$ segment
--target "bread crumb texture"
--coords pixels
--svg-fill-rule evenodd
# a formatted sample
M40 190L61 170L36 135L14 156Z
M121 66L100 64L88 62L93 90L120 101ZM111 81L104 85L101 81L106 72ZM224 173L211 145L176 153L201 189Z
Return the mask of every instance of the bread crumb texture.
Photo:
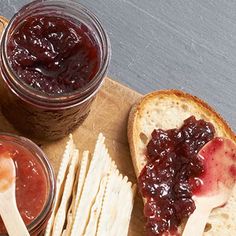
M223 207L217 208L213 210L209 217L208 222L211 226L211 228L207 231L206 232L207 228L205 230L204 236L235 236L236 234L236 187L235 185L231 196L229 200L225 206Z
M204 119L205 121L209 121L214 125L216 132L216 136L221 137L226 137L230 138L236 143L236 139L235 135L224 120L210 107L203 101L188 94L175 90L168 90L164 91L160 91L154 92L145 96L135 105L131 111L129 120L128 133L129 139L132 158L137 177L146 163L146 159L145 154L146 150L146 146L151 137L151 134L154 129L162 129L166 130L180 127L185 119L193 115L198 119ZM227 204L224 206L213 210L209 218L209 220L205 230L204 236L236 236L236 187L234 187L232 195ZM182 231L184 224L183 224L179 231Z
M159 97L152 97L152 101L144 100L144 104L141 105L138 113L136 119L136 128L139 132L136 140L137 144L136 147L138 148L137 153L138 156L143 157L140 161L141 166L139 167L142 168L146 163L145 156L143 155L145 152L146 146L151 137L151 134L154 129L161 129L165 130L169 129L178 128L182 125L184 120L193 115L198 119L203 119L206 121L210 121L215 127L217 136L229 136L224 131L223 127L219 126L218 122L214 114L206 110L199 109L199 105L186 98L180 98L176 96L163 96Z

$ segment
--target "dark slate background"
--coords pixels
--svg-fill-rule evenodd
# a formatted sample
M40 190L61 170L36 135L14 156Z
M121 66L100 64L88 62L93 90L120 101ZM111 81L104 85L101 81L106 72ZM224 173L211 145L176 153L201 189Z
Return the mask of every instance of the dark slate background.
M186 91L198 96L206 101L218 110L231 125L236 132L236 37L236 1L228 0L127 0L82 0L77 2L79 2L85 5L97 14L104 25L110 37L112 45L112 58L109 73L110 77L142 93L146 93L156 89L176 88ZM25 0L0 0L0 14L10 18L21 6L31 1Z

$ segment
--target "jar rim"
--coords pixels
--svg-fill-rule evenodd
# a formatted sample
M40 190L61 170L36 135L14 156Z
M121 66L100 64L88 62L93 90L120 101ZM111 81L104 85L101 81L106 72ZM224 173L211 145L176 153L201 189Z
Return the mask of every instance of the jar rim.
M24 91L19 95L26 97L35 102L40 104L47 103L61 103L70 101L71 102L83 101L88 93L92 93L97 92L96 85L100 85L105 77L110 60L111 56L111 47L109 38L105 30L96 15L80 3L76 3L69 0L36 0L24 6L14 16L9 22L4 31L2 38L3 47L2 54L2 62L6 69L8 74L11 75L11 81L6 81L9 86L13 87L14 91L17 96L20 91ZM76 10L83 13L90 21L96 29L98 35L101 40L102 51L103 55L99 68L93 79L84 86L72 92L59 94L51 94L45 93L33 88L29 85L19 80L17 75L8 62L7 57L7 43L9 36L10 31L15 22L20 16L24 19L23 15L37 9L39 7L52 7L57 8L63 10L63 14L61 11L62 17L65 11ZM74 18L77 16L73 15L70 17ZM79 18L77 20L84 22ZM26 19L28 16L26 14Z
M38 154L33 156L40 162L43 169L47 178L47 188L49 189L45 203L43 208L40 213L31 223L27 225L27 230L28 228L29 232L33 232L39 228L44 221L48 216L53 205L55 199L56 185L55 175L52 167L46 155L39 146L29 139L15 134L11 134L6 132L0 132L0 141L16 143L16 144L21 145L31 152L26 146L27 145L28 145ZM0 234L0 235L5 236L5 234ZM9 138L11 139L6 139Z

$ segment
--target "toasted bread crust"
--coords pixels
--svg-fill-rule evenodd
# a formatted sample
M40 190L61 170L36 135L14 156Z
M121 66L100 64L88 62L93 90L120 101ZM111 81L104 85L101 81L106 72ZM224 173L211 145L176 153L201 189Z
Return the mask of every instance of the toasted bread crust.
M236 143L236 136L227 123L216 111L205 102L196 97L178 90L162 90L153 92L144 96L132 107L129 115L127 133L134 168L137 178L147 161L146 160L145 152L147 143L150 139L153 129L158 128L167 129L180 127L185 119L193 114L198 119L203 119L212 123L216 130L216 136L222 137L226 137L232 140ZM235 219L236 215L234 212L236 208L236 185L232 191L232 194L227 204L223 207L214 209L211 213L203 236L236 235L236 230ZM179 233L183 232L185 221L178 229Z
M199 112L205 114L209 121L214 121L222 132L223 136L231 139L236 143L236 136L225 120L211 107L205 102L197 97L181 91L179 90L159 90L161 91L156 91L148 94L143 97L132 107L129 115L127 132L130 149L131 154L134 167L137 178L138 177L143 167L137 158L138 157L136 147L136 142L139 135L139 131L136 126L138 118L143 115L143 111L145 107L149 103L150 103L155 99L159 98L161 99L167 97L171 99L180 101L183 99L187 100L189 104L193 106L198 106Z

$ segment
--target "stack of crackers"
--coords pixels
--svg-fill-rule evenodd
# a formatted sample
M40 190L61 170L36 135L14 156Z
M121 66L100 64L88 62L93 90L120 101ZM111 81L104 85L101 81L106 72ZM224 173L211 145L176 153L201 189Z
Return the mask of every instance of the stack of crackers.
M128 235L128 231L135 193L135 187L129 182L127 177L120 174L115 164L110 157L107 149L104 143L105 137L101 134L99 134L94 152L91 159L89 152L85 150L81 155L75 144L71 135L66 147L59 170L57 180L57 187L54 208L46 229L45 236L118 236Z

